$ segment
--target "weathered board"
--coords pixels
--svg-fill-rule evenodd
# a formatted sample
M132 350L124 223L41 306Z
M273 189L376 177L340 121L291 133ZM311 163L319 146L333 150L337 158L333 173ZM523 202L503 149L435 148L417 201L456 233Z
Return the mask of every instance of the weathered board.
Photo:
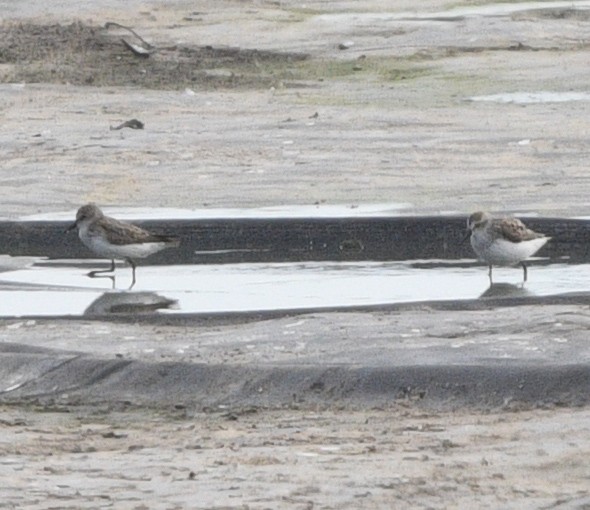
M428 217L392 217L316 219L240 219L141 221L133 222L152 231L177 236L181 241L181 247L156 254L149 259L152 264L182 264L260 262L395 260L462 259L473 259L474 255L468 241L462 242L465 232L465 218L453 216L432 216ZM0 222L0 253L15 256L44 256L52 259L93 258L93 254L79 241L74 231L66 233L67 222L38 222ZM525 220L528 226L554 238L539 252L539 256L567 260L578 263L590 260L590 221L553 218L533 218Z

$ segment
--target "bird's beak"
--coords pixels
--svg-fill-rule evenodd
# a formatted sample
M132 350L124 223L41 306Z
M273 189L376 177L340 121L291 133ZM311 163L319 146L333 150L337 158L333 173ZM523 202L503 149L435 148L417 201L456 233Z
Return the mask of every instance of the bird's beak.
M76 228L77 226L77 222L75 222L68 226L68 227L64 232L66 233Z
M465 243L469 238L471 235L471 230L469 229L468 228L464 236L461 241L461 244Z

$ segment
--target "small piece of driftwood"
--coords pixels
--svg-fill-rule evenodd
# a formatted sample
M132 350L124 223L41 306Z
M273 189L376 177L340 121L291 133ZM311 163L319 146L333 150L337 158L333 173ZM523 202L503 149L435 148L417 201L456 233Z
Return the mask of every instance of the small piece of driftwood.
M121 40L126 47L133 53L138 56L145 58L149 57L155 50L152 50L146 49L141 46L133 44L129 42L123 38L121 38Z
M155 47L146 41L140 36L132 29L129 27L120 24L115 22L109 22L105 23L105 28L108 29L111 27L116 27L121 28L128 31L141 41L145 48L153 50Z
M120 39L126 47L134 54L143 58L147 58L158 49L146 41L140 36L131 28L120 24L115 22L105 22L105 28L108 29L112 27L120 28L128 31L142 43L140 44L135 44L130 42L123 38Z

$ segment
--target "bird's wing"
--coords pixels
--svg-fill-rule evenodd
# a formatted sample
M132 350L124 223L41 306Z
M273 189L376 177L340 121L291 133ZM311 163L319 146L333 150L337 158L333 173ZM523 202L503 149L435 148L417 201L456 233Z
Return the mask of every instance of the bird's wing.
M168 237L153 234L137 226L109 218L109 221L102 221L97 225L103 232L110 243L116 245L121 245L137 243L166 242L172 240Z
M512 242L520 242L535 239L543 236L543 234L539 234L528 228L519 220L515 218L502 218L494 221L493 226L494 230L500 234L506 239Z

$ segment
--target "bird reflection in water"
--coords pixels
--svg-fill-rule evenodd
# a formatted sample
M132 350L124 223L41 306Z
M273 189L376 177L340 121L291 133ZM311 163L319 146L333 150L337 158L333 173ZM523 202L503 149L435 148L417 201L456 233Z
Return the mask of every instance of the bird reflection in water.
M114 275L98 274L94 274L90 275L89 273L89 277L99 279L103 278L106 279L110 279L112 284L112 290L115 290L115 286L116 284Z
M133 314L154 312L158 310L174 308L177 304L177 300L168 298L161 296L154 292L106 292L88 306L83 315L101 315L121 313L122 314Z
M518 297L529 297L534 295L522 284L500 283L492 283L479 297L480 299L491 298Z

